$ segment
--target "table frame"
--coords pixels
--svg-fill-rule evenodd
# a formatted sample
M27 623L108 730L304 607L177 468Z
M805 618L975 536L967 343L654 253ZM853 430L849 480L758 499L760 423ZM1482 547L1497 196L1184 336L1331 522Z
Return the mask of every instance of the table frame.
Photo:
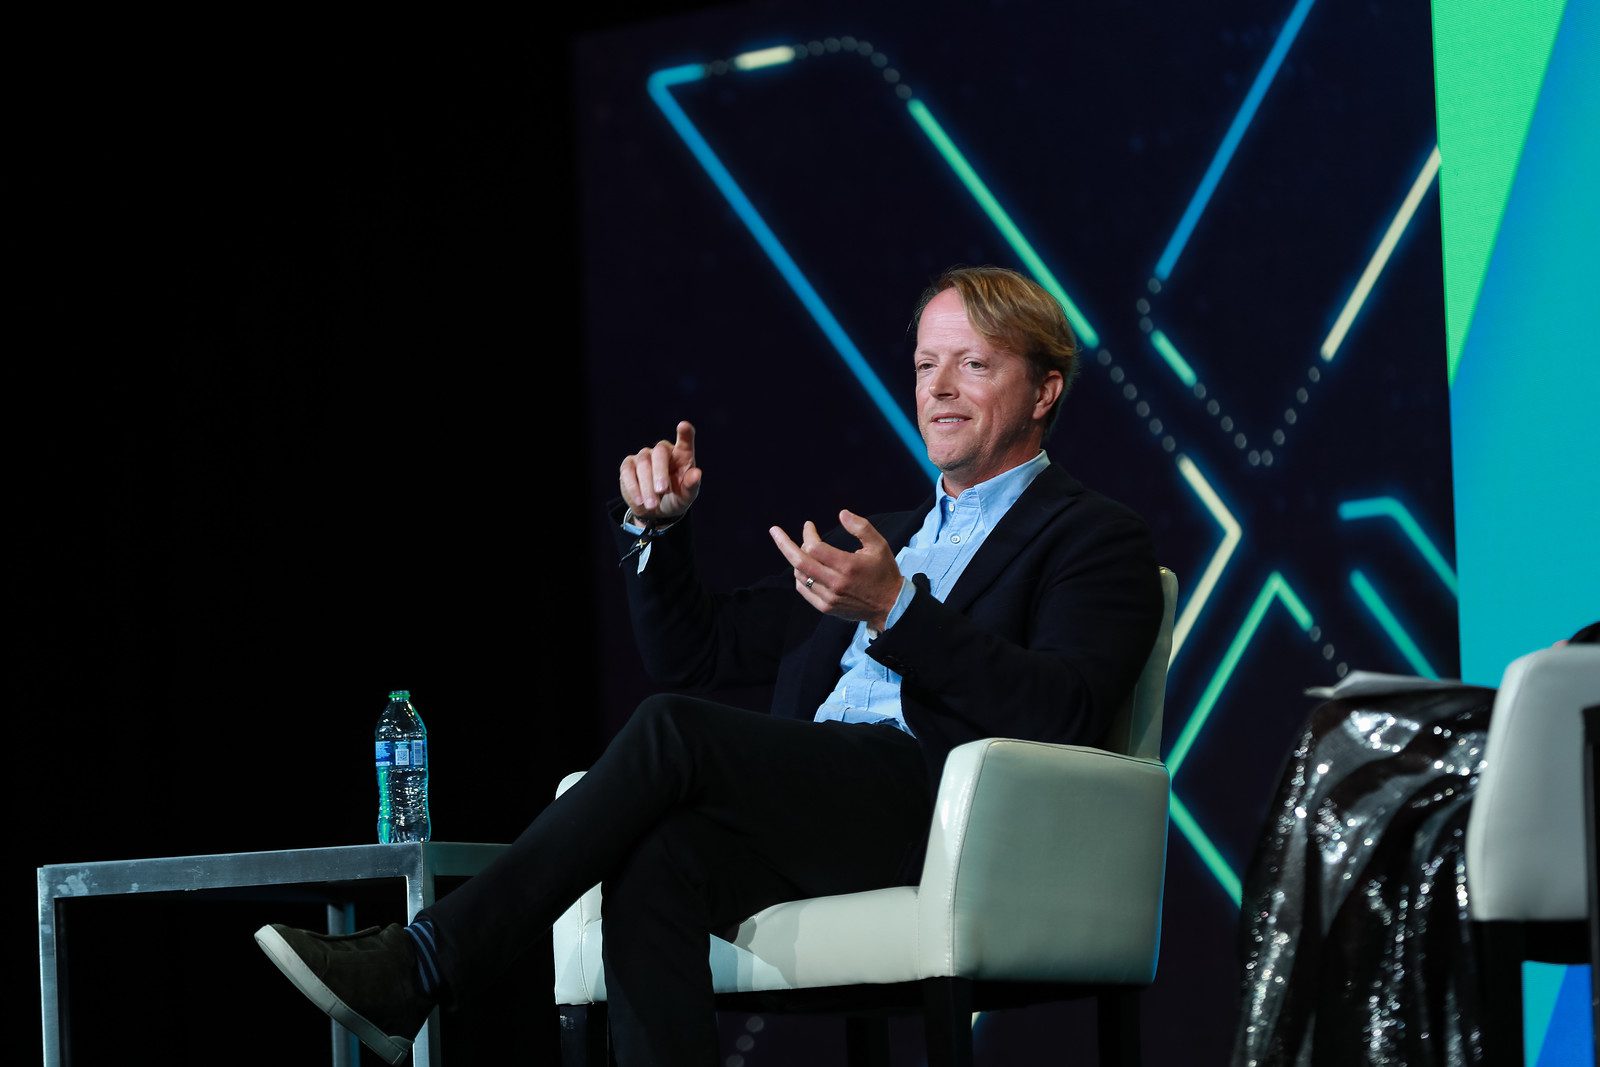
M70 1050L61 1008L58 968L66 939L62 901L101 896L218 891L292 886L320 891L327 895L328 933L354 932L354 904L339 894L340 886L380 879L403 879L407 920L434 902L436 878L471 877L507 848L501 843L411 842L398 844L373 844L262 852L53 864L37 868L44 1065L56 1067L66 1063ZM436 1009L417 1037L412 1055L415 1067L441 1067L439 1013ZM352 1034L332 1023L332 1056L335 1067L349 1067L356 1062Z

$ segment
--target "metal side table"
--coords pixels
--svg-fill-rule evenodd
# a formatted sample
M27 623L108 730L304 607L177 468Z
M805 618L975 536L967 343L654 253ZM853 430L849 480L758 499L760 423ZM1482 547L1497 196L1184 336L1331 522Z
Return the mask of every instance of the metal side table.
M98 896L167 893L219 894L244 888L264 888L293 887L302 895L309 888L326 894L329 933L352 933L353 909L339 894L340 887L380 879L403 879L407 919L435 901L435 879L472 877L507 847L500 844L428 842L397 844L372 844L282 851L55 864L37 868L43 1058L46 1067L59 1067L68 1052L58 988L58 955L66 937L60 901ZM415 1067L438 1067L442 1063L439 1041L439 1015L436 1010L417 1038L413 1053ZM333 1064L346 1067L355 1062L351 1034L331 1023Z

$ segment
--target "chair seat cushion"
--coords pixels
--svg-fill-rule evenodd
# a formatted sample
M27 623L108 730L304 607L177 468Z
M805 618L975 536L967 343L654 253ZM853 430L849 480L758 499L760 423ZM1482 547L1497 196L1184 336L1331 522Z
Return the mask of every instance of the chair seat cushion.
M918 979L916 943L917 927L916 887L907 886L783 903L766 908L741 924L732 942L709 935L713 988L718 993L769 991L825 986L904 982ZM606 1000L602 958L602 923L596 919L581 924L577 943L557 953L555 1002L576 1005Z

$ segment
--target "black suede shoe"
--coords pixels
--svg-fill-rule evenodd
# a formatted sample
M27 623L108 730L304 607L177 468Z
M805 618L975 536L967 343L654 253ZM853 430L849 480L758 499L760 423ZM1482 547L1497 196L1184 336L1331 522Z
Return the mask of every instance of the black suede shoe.
M254 937L264 952L303 994L391 1065L397 1063L411 1050L413 1041L435 1005L422 991L414 947L404 928L395 923L383 928L374 927L348 935L327 935L275 924L259 928Z

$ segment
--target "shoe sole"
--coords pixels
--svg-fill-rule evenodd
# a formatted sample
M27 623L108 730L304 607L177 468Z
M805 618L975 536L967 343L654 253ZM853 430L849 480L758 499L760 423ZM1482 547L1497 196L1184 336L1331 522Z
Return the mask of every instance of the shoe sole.
M390 1064L397 1064L412 1048L412 1041L389 1035L348 1006L311 971L278 932L268 925L255 932L255 941L274 964L296 988L336 1022L353 1033L370 1049Z

